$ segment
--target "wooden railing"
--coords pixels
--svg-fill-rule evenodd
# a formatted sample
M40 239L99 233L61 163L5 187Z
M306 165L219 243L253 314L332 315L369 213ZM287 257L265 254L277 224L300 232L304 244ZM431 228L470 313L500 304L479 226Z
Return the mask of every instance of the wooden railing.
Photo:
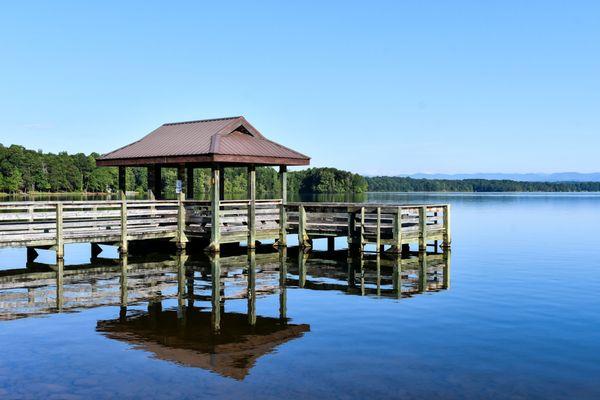
M287 215L288 232L297 232L300 244L310 246L310 238L347 236L350 243L361 245L372 243L378 246L386 244L399 247L403 244L417 241L422 249L428 241L443 241L446 245L450 245L450 205L400 205L357 203L291 203L286 205Z
M65 243L88 242L120 242L128 239L139 239L175 236L177 228L178 203L174 201L74 201L70 202L20 202L0 203L0 247L25 245L30 246L60 246Z

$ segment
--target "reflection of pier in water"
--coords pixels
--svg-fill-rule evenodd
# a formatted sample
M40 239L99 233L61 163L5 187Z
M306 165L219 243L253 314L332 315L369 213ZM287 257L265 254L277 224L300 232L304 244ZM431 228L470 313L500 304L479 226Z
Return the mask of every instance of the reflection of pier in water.
M278 293L284 302L286 286L299 287L311 290L338 290L350 294L380 296L397 298L427 291L437 291L449 287L449 252L431 253L400 257L367 256L359 253L350 258L345 251L304 253L296 249L282 249L277 253L253 253L225 257L189 256L184 253L158 261L124 256L121 260L97 259L90 264L66 266L61 262L55 265L30 263L27 268L0 271L0 320L110 305L115 306L177 298L193 306L195 302L211 302L245 298L252 302L259 296ZM215 267L219 270L218 279L213 279ZM281 307L285 315L285 303Z
M244 379L258 358L286 342L300 337L311 328L305 324L291 324L287 314L288 287L310 290L336 290L349 294L399 298L423 292L449 288L449 252L385 257L379 254L369 257L360 253L350 257L348 252L311 252L307 254L298 249L281 248L278 252L255 252L227 257L186 254L182 252L172 257L160 260L124 256L119 260L98 259L87 265L64 266L61 261L56 265L30 263L27 268L0 271L0 320L12 319L103 306L120 306L119 316L114 319L97 322L97 330L109 338L122 341L149 352L156 358L191 367L206 369L231 378ZM279 295L279 316L275 317L257 315L256 299L266 295ZM246 300L247 313L225 311L227 300ZM148 302L147 311L129 306Z

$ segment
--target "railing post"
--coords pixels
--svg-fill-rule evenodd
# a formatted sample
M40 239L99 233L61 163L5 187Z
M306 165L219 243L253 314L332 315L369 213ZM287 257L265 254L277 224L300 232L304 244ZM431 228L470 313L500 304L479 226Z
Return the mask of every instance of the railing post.
M377 207L376 231L376 251L378 254L381 250L381 207Z
M248 182L248 196L249 200L247 214L248 240L248 248L253 249L255 248L256 240L256 175L255 168L252 164L252 166L248 166L248 174L247 178Z
M298 240L300 248L310 247L308 235L306 231L306 212L304 206L300 203L298 210L299 210L298 234Z
M216 252L220 252L220 201L219 196L220 188L219 190L220 182L220 171L218 167L212 167L211 190L211 237L210 250Z
M422 205L419 209L419 251L426 250L427 236L427 207Z
M127 202L125 192L121 191L121 235L120 250L119 248L121 254L126 254L128 251L128 245L127 234L128 236L127 227Z
M179 250L184 249L188 240L185 234L185 206L184 201L185 197L185 193L182 192L178 194L178 205L177 240L177 246Z
M64 249L63 226L63 206L60 202L56 204L56 258L60 260L64 258Z
M397 211L394 215L393 226L393 238L394 242L393 251L396 253L402 253L402 208L397 206Z
M280 184L281 188L281 202L279 216L279 226L280 228L278 246L287 246L287 215L286 211L287 195L287 166L280 166L279 175Z
M451 228L450 223L451 219L450 210L450 204L446 205L444 209L443 220L444 229L443 240L443 247L446 248L450 248L451 246Z

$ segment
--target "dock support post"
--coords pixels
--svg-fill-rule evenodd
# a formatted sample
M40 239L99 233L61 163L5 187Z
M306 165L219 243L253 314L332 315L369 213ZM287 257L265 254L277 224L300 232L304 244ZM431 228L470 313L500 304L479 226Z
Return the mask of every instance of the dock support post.
M299 213L298 234L298 238L299 246L302 250L302 248L310 247L309 238L306 229L306 211L304 206L301 203L299 206Z
M153 194L155 199L161 199L163 198L162 191L162 171L160 166L155 164L152 168L154 169L154 179Z
M393 238L394 244L392 247L392 251L395 253L402 253L402 208L398 206L395 215L394 213L393 226Z
M250 326L256 326L256 265L255 250L250 250L248 254L248 267L247 298L247 306L248 322Z
M353 250L356 246L356 232L355 234L356 228L356 213L353 211L348 210L348 215L348 238L347 236L349 250Z
M443 254L444 265L443 274L444 274L443 279L443 288L445 289L449 289L450 287L450 280L451 258L451 250L448 248Z
M189 199L193 199L194 197L194 167L192 166L187 166L186 181L186 198Z
M248 249L254 249L256 245L256 178L255 165L250 165L252 166L248 166L247 173L248 173L247 178L248 199L249 199L247 215L248 237Z
M156 185L155 167L154 166L151 166L147 167L147 194L148 200L155 200L155 196L154 189Z
M427 206L423 206L419 208L419 251L426 251L427 235Z
M365 207L361 207L360 216L360 235L359 240L360 252L364 251L365 237Z
M128 245L127 234L128 236L127 227L127 201L125 196L125 192L121 192L121 237L120 248L119 250L121 254L126 254L128 251Z
M280 166L279 171L280 190L281 202L279 216L279 224L280 230L279 235L278 246L287 246L287 215L286 211L287 197L287 166Z
M181 182L180 185L181 192L185 193L186 189L186 171L184 163L177 166L177 181Z
M126 192L127 188L126 187L126 167L124 166L119 166L118 169L118 178L119 192Z
M63 226L63 206L60 202L56 204L56 257L58 261L64 258L64 249Z
M211 241L209 249L214 252L220 252L220 201L219 197L220 189L220 171L218 167L212 167L211 190Z
M298 254L298 280L300 289L305 287L307 271L306 270L306 261L308 256L305 252L299 251Z
M223 166L219 167L219 180L220 178L219 187L219 196L220 200L224 200L225 198L225 171Z
M393 289L396 294L397 299L402 297L402 258L400 254L397 254L395 260L394 259L392 282L393 280Z
M335 237L328 237L327 240L327 251L330 252L334 252L335 250Z
M188 240L185 234L185 206L184 201L185 197L185 193L178 193L178 208L177 231L177 248L180 250L184 249Z
M445 248L450 248L451 246L451 228L450 223L451 219L450 210L450 206L449 204L445 206L443 213L443 226L444 224L443 242L442 247Z
M377 253L381 252L382 248L381 241L381 207L377 207L376 211L377 215L376 224L376 251Z

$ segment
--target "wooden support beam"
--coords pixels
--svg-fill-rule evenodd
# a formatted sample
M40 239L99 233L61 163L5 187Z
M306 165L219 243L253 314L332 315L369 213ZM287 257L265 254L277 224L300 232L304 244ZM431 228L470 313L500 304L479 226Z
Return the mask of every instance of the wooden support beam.
M361 207L360 216L360 235L359 240L360 250L362 251L364 250L365 238L365 207Z
M63 226L63 204L59 202L56 205L56 256L57 260L64 259L64 249Z
M280 228L278 244L280 246L287 246L287 215L285 206L287 203L287 166L280 166L279 171L280 195L282 202L280 206L279 213L279 226Z
M211 190L211 241L209 249L214 252L220 252L220 200L219 196L220 190L220 170L216 167L212 167Z
M443 221L444 229L443 238L443 242L442 246L445 248L450 248L451 246L451 225L450 227L451 219L451 208L449 204L445 206L443 213Z
M376 252L379 252L378 253L382 250L381 239L381 207L377 207L376 214L377 212L376 227Z
M149 200L153 200L155 199L155 195L154 190L156 184L155 179L156 179L155 172L155 166L150 166L148 167L147 168L147 196Z
M248 254L247 289L247 305L248 323L251 327L256 325L256 255L254 250L250 250Z
M253 165L247 167L247 185L248 193L247 193L249 201L248 206L247 216L248 238L248 248L253 249L256 247L256 175L255 168Z
M185 206L184 202L185 198L185 193L178 193L178 206L177 229L177 235L176 239L177 243L177 248L181 250L185 248L188 240L185 234Z
M118 169L118 178L119 192L126 192L127 189L126 184L126 167L124 166L119 166Z
M356 239L356 213L352 211L349 211L348 214L348 245L349 249L353 249L352 248L357 246Z
M381 294L381 254L378 253L376 256L376 292L379 297Z
M222 200L226 199L225 198L225 171L223 166L222 166L220 167L219 168L219 175L220 179L219 192L219 198Z
M299 247L302 248L310 247L310 243L306 228L306 211L304 206L301 203L299 206L299 214L298 233L298 237Z
M176 184L180 185L181 191L183 193L185 193L186 189L186 171L184 163L177 166L177 181L181 182Z
M187 166L186 181L186 198L189 199L193 199L195 191L194 190L194 167L192 166Z
M121 192L121 223L120 221L121 229L121 233L120 246L119 250L121 254L126 254L128 251L128 239L127 234L128 236L127 225L127 201L124 192Z
M161 199L163 198L162 187L162 170L160 165L155 165L152 167L154 170L154 179L153 194L155 199Z
M419 250L426 250L427 236L427 206L423 206L419 208Z

